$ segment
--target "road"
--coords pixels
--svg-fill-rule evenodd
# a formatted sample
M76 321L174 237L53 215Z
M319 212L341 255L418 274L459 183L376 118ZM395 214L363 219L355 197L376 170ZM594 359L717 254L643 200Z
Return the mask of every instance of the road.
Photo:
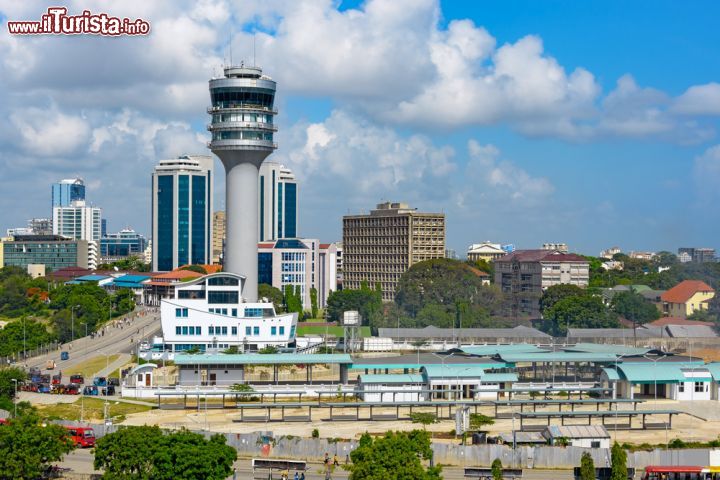
M133 313L114 320L112 325L108 324L104 329L104 335L86 336L64 344L60 349L49 354L27 359L26 363L28 367L38 367L44 370L47 360L55 360L56 364L55 371L67 369L99 355L110 355L120 353L132 353L141 339L150 339L161 330L159 315L154 309L137 308ZM71 356L67 361L60 361L60 351L68 351ZM80 331L77 323L75 331ZM53 371L45 371L49 374Z
M102 473L93 469L93 456L92 449L78 449L67 455L63 461L58 463L59 467L71 469L74 473L83 474ZM572 470L542 470L524 469L523 474L523 479L536 480L572 480ZM251 460L242 458L236 461L235 465L236 471L235 480L245 480L255 478L266 480L267 476L263 476L259 473L254 478L251 466ZM444 467L442 476L446 480L464 480L463 469L459 467ZM316 464L310 464L306 476L306 480L325 480L322 464ZM348 479L348 473L339 468L332 475L332 480L344 480ZM272 478L279 479L277 474ZM229 479L234 478L230 475Z

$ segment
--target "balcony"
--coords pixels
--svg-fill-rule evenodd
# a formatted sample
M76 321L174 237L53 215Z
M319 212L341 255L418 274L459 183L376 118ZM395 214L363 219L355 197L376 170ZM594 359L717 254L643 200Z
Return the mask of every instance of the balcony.
M212 123L207 126L207 130L211 131L218 130L250 129L277 132L278 127L273 124L261 122L246 122L224 122Z
M247 112L270 113L276 115L278 112L277 108L272 108L257 104L233 104L228 106L212 106L207 108L207 113L209 114L218 113Z
M229 139L227 140L214 140L207 143L208 148L212 150L264 150L262 149L272 150L277 149L277 143L275 142L264 140L238 139Z

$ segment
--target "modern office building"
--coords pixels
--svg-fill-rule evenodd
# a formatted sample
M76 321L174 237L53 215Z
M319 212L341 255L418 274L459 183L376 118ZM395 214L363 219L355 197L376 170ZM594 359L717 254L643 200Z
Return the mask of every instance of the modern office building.
M109 234L101 238L100 243L100 255L105 263L111 261L132 256L142 257L147 245L147 241L145 237L130 228L126 228L116 233Z
M262 242L258 244L258 282L268 284L284 291L287 286L291 286L294 292L299 287L304 309L311 310L311 289L316 288L317 294L318 306L322 308L327 305L327 299L331 291L337 291L337 247L331 243L322 244L316 239L282 239L272 242Z
M222 262L224 248L226 229L226 219L224 211L217 211L213 213L213 225L212 256L212 264L221 264Z
M298 196L297 183L294 175L291 170L278 163L272 162L264 162L259 169L259 195L260 242L269 241L285 238L298 238Z
M52 218L34 218L27 221L27 227L16 227L7 229L6 232L7 236L22 235L53 235Z
M53 234L63 236L74 239L80 239L88 241L99 242L101 235L101 222L102 212L101 208L86 204L85 200L76 200L71 202L69 206L59 206L53 207Z
M257 248L259 236L259 170L263 162L277 147L273 140L273 135L276 130L273 119L277 112L274 106L276 82L262 73L261 68L242 65L225 67L223 77L210 79L209 86L212 105L208 110L212 117L209 129L213 135L209 147L220 159L226 171L226 244L224 260L224 271L241 275L245 278L244 295L248 302L257 302L258 261Z
M678 248L678 257L683 256L683 259L689 257L690 261L696 263L716 262L716 250L712 248L704 248L688 247ZM688 254L686 256L682 254Z
M540 306L539 301L544 290L551 286L559 284L569 284L586 287L589 281L589 262L579 255L563 253L559 251L539 249L541 250L517 250L512 253L494 260L495 284L500 286L505 295L505 314L514 317L522 316L539 317L540 313Z
M161 160L152 174L152 237L153 241L152 260L152 271L170 271L180 266L190 264L210 264L212 246L213 160L210 156L200 155L185 155L174 159Z
M88 262L92 256L88 246L94 243L79 239L71 239L57 235L32 235L26 236L18 235L11 240L2 242L3 254L3 261L2 266L17 266L27 270L28 265L45 265L46 273L68 267L96 268Z
M386 202L377 205L376 209L367 214L343 216L343 289L359 289L363 281L374 287L379 282L383 293L383 300L391 302L394 298L396 286L402 274L414 264L428 259L445 258L445 215L440 213L423 213L411 208L407 204Z
M297 313L276 315L272 303L241 302L244 297L245 278L236 274L224 272L204 276L175 285L172 297L161 300L161 320L163 335L163 341L166 347L175 352L197 348L202 351L212 350L217 351L237 346L243 351L256 351L268 346L285 347L293 344L296 337Z
M72 179L65 179L52 185L52 207L68 207L75 201L84 201L85 199L86 188L83 179L79 178L74 178Z

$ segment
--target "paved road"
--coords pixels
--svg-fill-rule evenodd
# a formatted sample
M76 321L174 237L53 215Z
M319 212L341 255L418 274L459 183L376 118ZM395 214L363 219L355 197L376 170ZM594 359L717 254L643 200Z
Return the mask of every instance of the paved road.
M63 461L58 463L59 467L72 469L73 473L85 474L102 473L93 469L94 456L91 449L78 449L67 455ZM572 480L572 470L536 470L526 469L523 473L523 479L538 480ZM250 459L240 459L235 463L236 471L235 480L245 480L254 478ZM464 480L463 469L458 467L444 467L442 477L446 480ZM325 480L321 464L310 464L306 476L306 480ZM348 479L348 473L338 467L332 475L332 480L344 480ZM258 473L256 478L267 479ZM273 477L279 479L279 474Z
M49 354L31 358L26 361L28 367L38 367L44 369L47 360L56 360L56 370L65 370L98 355L110 355L120 353L132 353L142 339L151 339L153 335L159 332L161 328L159 316L159 312L143 308L139 308L132 314L127 315L127 322L117 319L112 322L118 326L110 325L104 327L104 335L96 335L93 339L89 336L80 338L65 344L60 349ZM60 351L67 351L71 354L68 361L60 361ZM79 331L78 324L75 332Z

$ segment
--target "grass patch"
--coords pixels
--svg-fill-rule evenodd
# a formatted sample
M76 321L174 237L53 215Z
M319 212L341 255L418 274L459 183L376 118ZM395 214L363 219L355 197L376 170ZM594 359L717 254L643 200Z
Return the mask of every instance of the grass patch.
M339 326L303 326L301 322L298 325L297 332L298 336L307 335L318 335L322 336L326 334L338 337L343 337L344 333L343 327ZM370 326L361 326L358 331L360 337L371 337Z
M113 354L106 360L105 355L91 358L74 366L69 368L63 372L63 375L81 374L87 379L91 379L94 375L106 367L106 362L111 364L119 358L120 354Z
M87 421L103 419L104 399L84 397L84 400L79 399L72 403L62 403L51 405L36 405L41 416L48 419L59 419L75 421L79 421L81 412L83 410L83 419ZM154 408L149 406L129 403L119 401L109 400L108 415L112 417L120 416L124 417L130 414L146 412Z

